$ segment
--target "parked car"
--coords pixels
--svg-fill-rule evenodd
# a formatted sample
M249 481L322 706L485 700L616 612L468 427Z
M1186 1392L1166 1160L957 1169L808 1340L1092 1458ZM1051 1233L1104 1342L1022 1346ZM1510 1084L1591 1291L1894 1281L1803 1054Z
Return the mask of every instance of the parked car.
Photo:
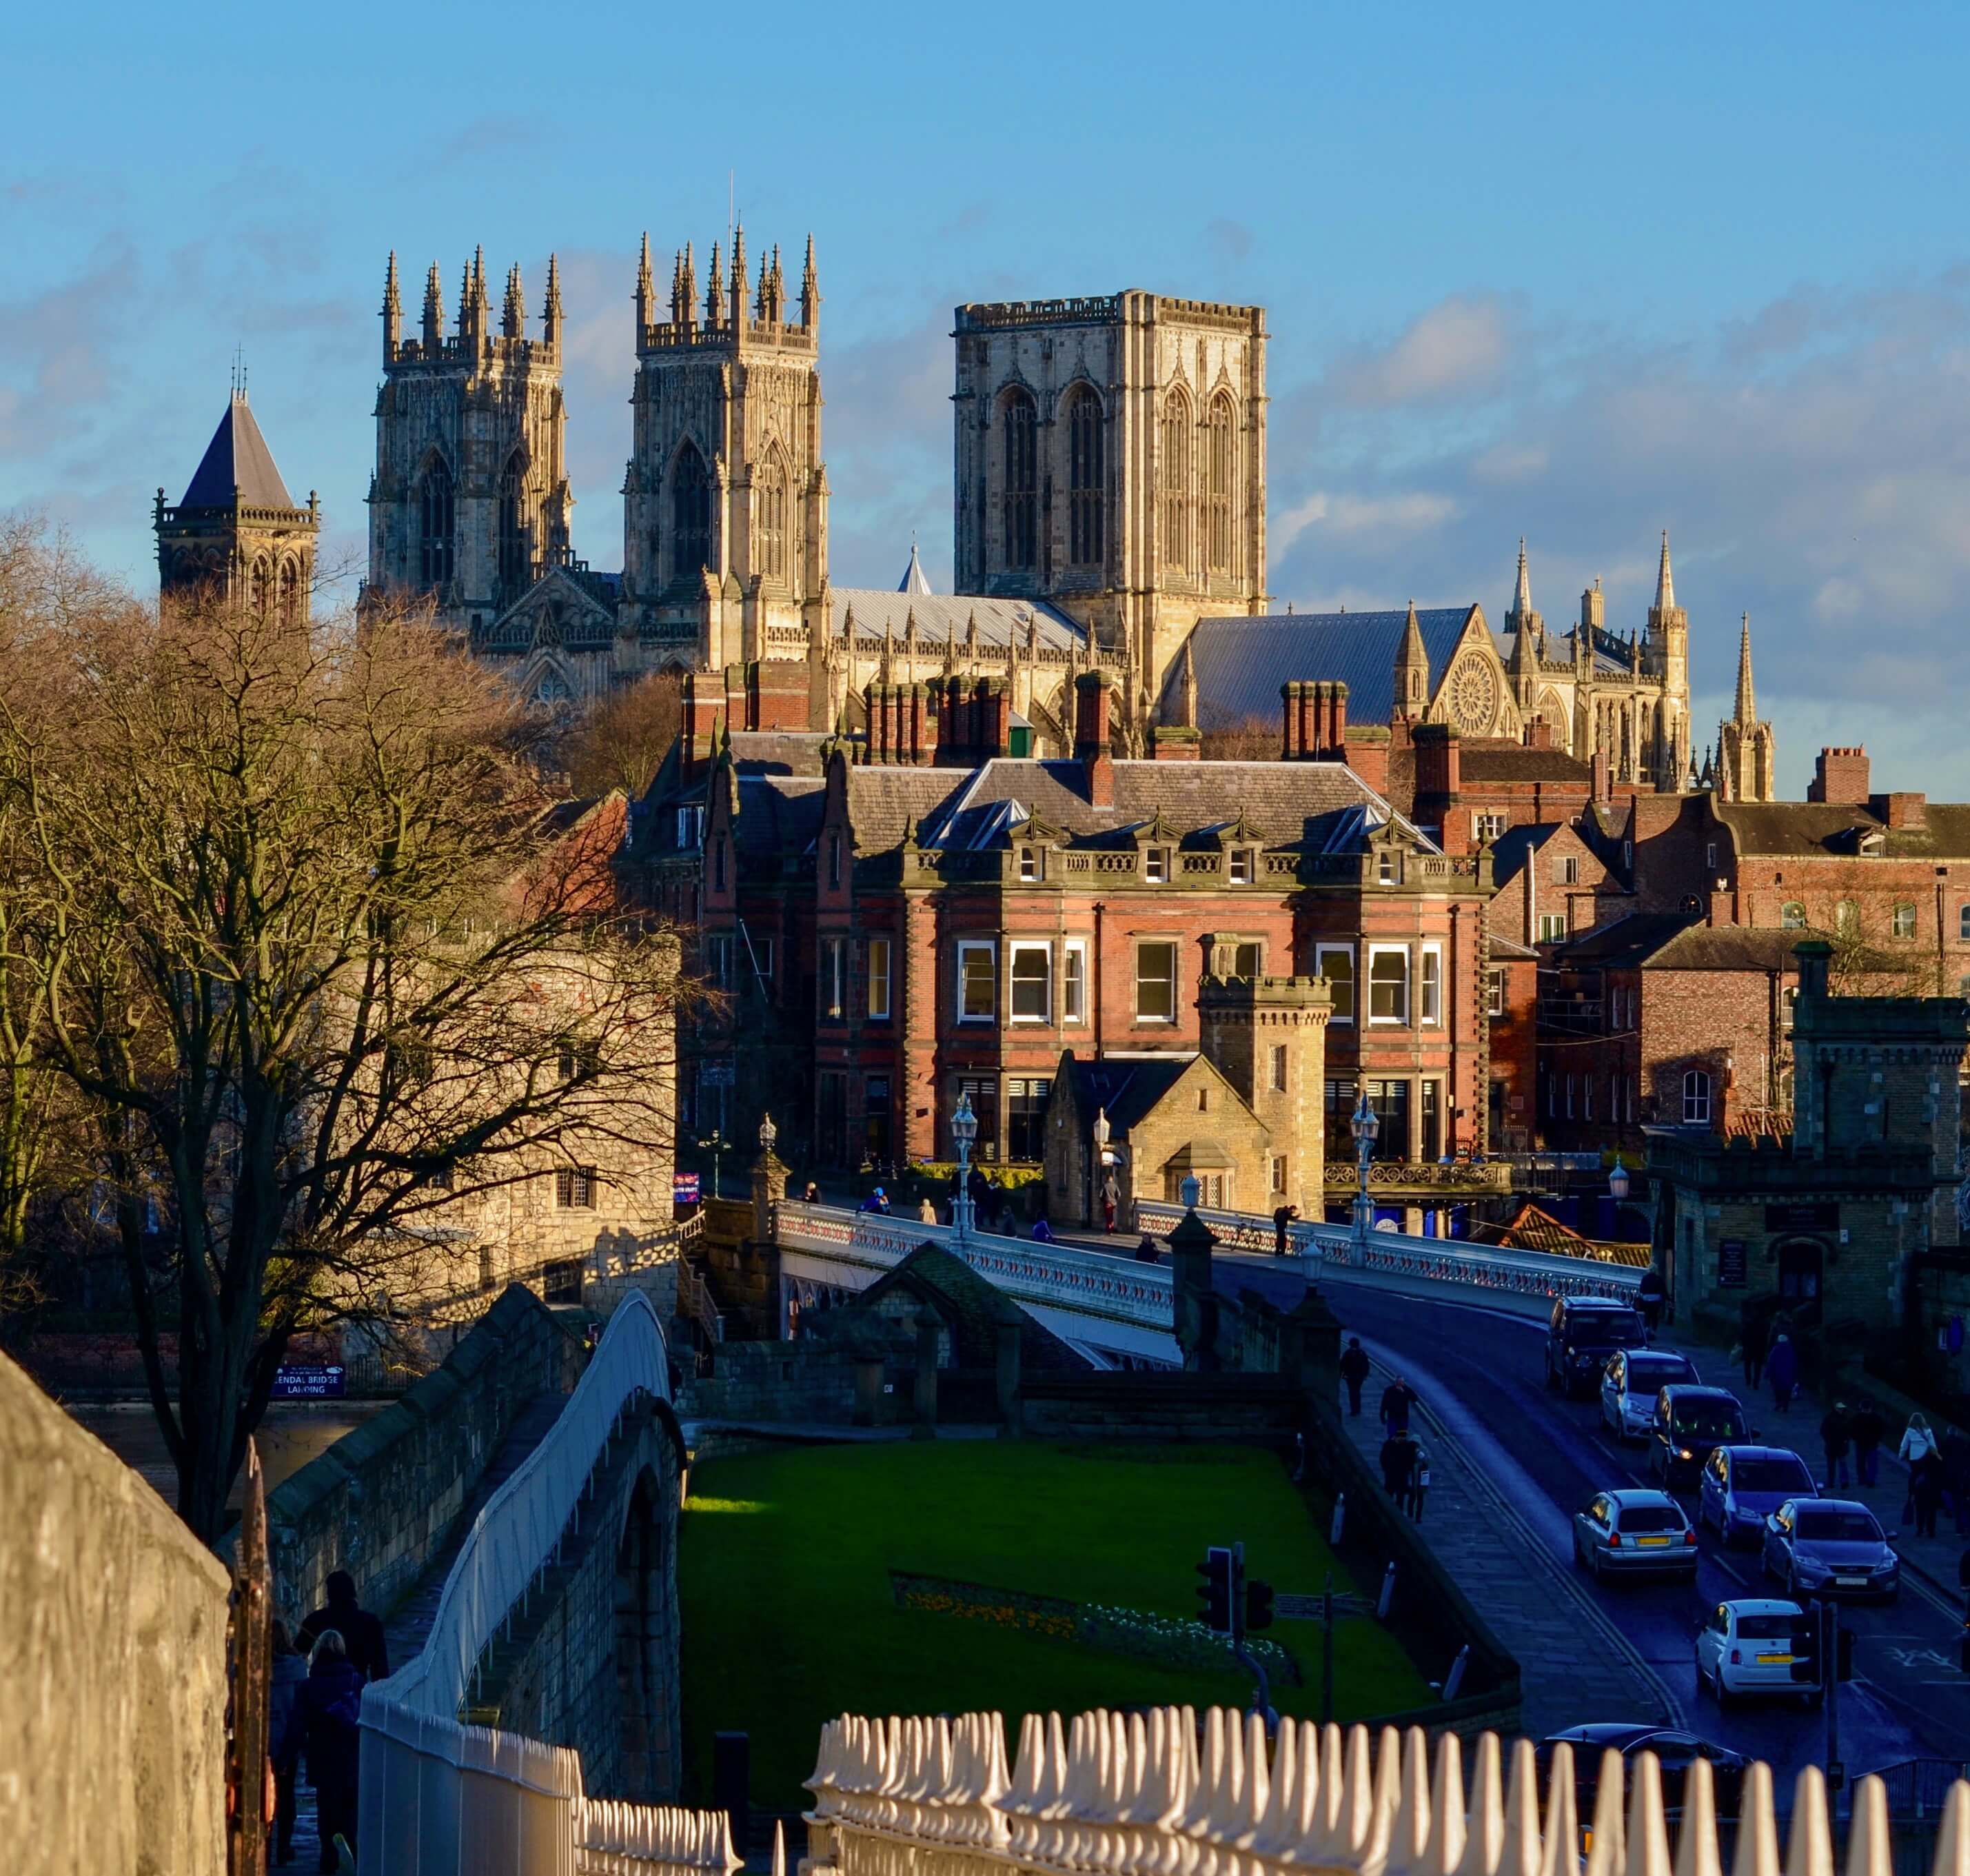
M1720 1445L1747 1442L1752 1436L1740 1402L1725 1389L1702 1386L1672 1385L1659 1391L1648 1433L1650 1470L1666 1489L1695 1483L1712 1452Z
M1741 1541L1757 1543L1761 1540L1766 1519L1786 1500L1816 1497L1818 1488L1809 1468L1799 1455L1787 1449L1757 1445L1727 1445L1716 1447L1701 1470L1697 1517L1699 1526L1712 1529L1726 1546Z
M1793 1595L1871 1596L1890 1602L1899 1600L1900 1561L1869 1507L1858 1501L1800 1497L1786 1500L1766 1520L1762 1560L1766 1573L1783 1582Z
M1725 1817L1737 1815L1741 1788L1750 1761L1744 1755L1711 1744L1688 1732L1630 1722L1601 1722L1574 1726L1548 1736L1535 1748L1542 1789L1546 1788L1546 1774L1555 1746L1563 1741L1572 1747L1576 1790L1575 1808L1583 1830L1594 1819L1595 1795L1604 1752L1612 1748L1626 1760L1642 1751L1653 1752L1660 1761L1664 1808L1673 1813L1680 1809L1688 1767L1699 1757L1712 1762L1716 1809Z
M1600 1492L1575 1514L1573 1523L1575 1562L1599 1578L1611 1572L1621 1574L1672 1572L1695 1576L1698 1562L1697 1533L1679 1504L1664 1492L1645 1489L1624 1488Z
M1736 1697L1761 1695L1802 1699L1809 1703L1823 1696L1818 1619L1795 1601L1760 1598L1718 1603L1696 1632L1695 1649L1698 1689L1712 1692L1721 1709Z
M1603 1370L1600 1396L1602 1422L1619 1440L1646 1438L1653 1416L1656 1396L1664 1385L1699 1383L1700 1377L1689 1359L1671 1352L1631 1348L1617 1351L1607 1361Z
M1609 1357L1618 1350L1643 1346L1646 1338L1641 1317L1631 1305L1605 1298L1561 1297L1552 1305L1545 1362L1547 1388L1571 1395L1589 1392Z

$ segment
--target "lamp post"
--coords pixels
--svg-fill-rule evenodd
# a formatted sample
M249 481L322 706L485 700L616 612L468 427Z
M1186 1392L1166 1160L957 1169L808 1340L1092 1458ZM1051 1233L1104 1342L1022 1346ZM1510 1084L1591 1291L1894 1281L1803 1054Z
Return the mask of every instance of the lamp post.
M957 1159L957 1187L953 1204L953 1223L957 1240L961 1245L969 1237L971 1225L972 1202L968 1189L969 1156L978 1131L978 1122L970 1103L968 1093L963 1094L950 1121L951 1135Z
M777 1129L769 1112L763 1114L758 1134L759 1142L763 1155L772 1156L777 1138Z
M728 1143L724 1140L720 1130L714 1130L708 1136L700 1138L697 1143L701 1149L710 1151L713 1161L713 1197L715 1200L720 1196L719 1173L720 1158Z
M1380 1129L1380 1122L1364 1085L1349 1123L1356 1147L1359 1186L1354 1208L1355 1234L1364 1252L1373 1222L1373 1210L1368 1189L1370 1162Z
M1091 1177L1088 1214L1091 1223L1096 1216L1101 1215L1099 1210L1106 1179L1107 1153L1113 1130L1105 1113L1105 1107L1099 1107L1091 1130L1094 1148Z
M1610 1173L1608 1184L1610 1195L1618 1205L1627 1199L1630 1188L1630 1175L1624 1164L1617 1149L1614 1164Z

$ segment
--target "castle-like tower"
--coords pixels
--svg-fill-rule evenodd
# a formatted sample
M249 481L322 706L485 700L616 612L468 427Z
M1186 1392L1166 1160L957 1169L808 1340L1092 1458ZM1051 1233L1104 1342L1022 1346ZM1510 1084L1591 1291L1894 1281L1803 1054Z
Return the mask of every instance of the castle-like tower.
M1764 803L1776 801L1776 738L1772 724L1757 719L1748 613L1742 616L1738 670L1733 717L1720 725L1715 784L1720 799L1747 803Z
M294 505L240 384L236 384L223 417L179 504L167 507L162 487L158 489L154 513L161 597L205 588L232 600L249 600L257 610L277 606L284 616L298 620L307 616L320 522L319 501L312 490L305 509Z
M827 479L821 457L818 274L809 237L796 308L789 305L778 247L759 258L756 283L749 281L743 228L734 232L728 267L714 243L701 303L694 255L689 245L674 259L667 320L658 317L647 235L636 291L638 369L632 397L633 442L626 479L621 630L639 641L649 660L717 668L731 662L805 656L811 639L825 632L819 614L827 575Z
M1048 600L1087 626L1100 645L1132 671L1131 708L1147 714L1195 620L1203 614L1263 612L1266 575L1265 331L1263 308L1178 300L1133 290L1111 296L958 307L954 418L956 587L961 593Z
M509 270L499 328L492 326L482 249L464 271L454 330L447 334L440 273L434 262L427 278L419 336L404 338L395 255L389 258L382 309L384 380L376 405L377 460L369 492L370 548L367 597L430 595L441 622L482 640L499 616L528 590L542 567L567 558L572 497L564 464L565 413L561 385L562 314L557 266L551 258L539 338L527 337L520 268Z

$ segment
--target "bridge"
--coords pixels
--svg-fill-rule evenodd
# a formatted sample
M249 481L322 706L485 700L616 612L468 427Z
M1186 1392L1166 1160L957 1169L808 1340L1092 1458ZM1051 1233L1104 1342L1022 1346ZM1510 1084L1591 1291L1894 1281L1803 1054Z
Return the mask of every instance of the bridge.
M799 1304L846 1299L868 1287L923 1243L932 1243L960 1257L1055 1332L1107 1364L1178 1366L1181 1358L1173 1331L1173 1275L1168 1264L1137 1263L1126 1248L1111 1252L1075 1243L1034 1241L818 1204L785 1199L773 1208L784 1299ZM1578 1294L1632 1299L1641 1278L1639 1269L1585 1259L1377 1229L1363 1235L1346 1227L1297 1221L1289 1227L1289 1253L1307 1276L1325 1285L1357 1283L1420 1295L1456 1296L1510 1313L1543 1317L1556 1296ZM1198 1209L1221 1252L1271 1254L1276 1232L1269 1217ZM1165 1236L1184 1214L1177 1205L1143 1201L1136 1207L1139 1229Z

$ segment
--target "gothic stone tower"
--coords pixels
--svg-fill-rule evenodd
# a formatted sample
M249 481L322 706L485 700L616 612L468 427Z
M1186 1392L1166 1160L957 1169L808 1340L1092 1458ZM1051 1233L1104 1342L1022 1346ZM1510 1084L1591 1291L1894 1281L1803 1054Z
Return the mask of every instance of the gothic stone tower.
M565 414L560 382L561 311L557 267L551 259L540 338L526 337L520 269L509 270L499 330L492 327L482 249L465 270L455 332L447 336L438 268L434 262L427 280L420 337L403 339L395 256L390 256L383 308L385 379L377 403L377 460L370 490L369 594L432 595L440 621L478 637L532 584L539 566L566 555L572 500L564 462Z
M1132 709L1159 694L1188 628L1203 614L1263 611L1265 584L1265 331L1263 308L1176 300L1133 290L1111 296L961 307L955 310L955 561L959 592L1049 600L1078 619L1132 671Z
M738 662L805 657L810 642L825 632L821 599L827 579L827 480L821 458L818 281L810 237L795 319L790 319L779 250L761 258L756 285L749 284L743 229L734 234L728 272L714 244L701 310L695 259L689 246L675 259L667 321L658 319L646 236L636 296L639 367L632 399L633 440L626 483L622 630L636 635L650 662L714 668Z
M318 501L312 491L305 509L294 505L240 385L237 386L180 504L167 508L161 487L157 493L153 523L158 541L161 597L205 587L231 600L249 600L257 610L276 603L287 617L307 617L320 522Z
M1772 723L1757 719L1748 615L1742 616L1738 674L1733 718L1720 724L1716 782L1719 798L1746 803L1764 803L1776 801L1776 743Z

